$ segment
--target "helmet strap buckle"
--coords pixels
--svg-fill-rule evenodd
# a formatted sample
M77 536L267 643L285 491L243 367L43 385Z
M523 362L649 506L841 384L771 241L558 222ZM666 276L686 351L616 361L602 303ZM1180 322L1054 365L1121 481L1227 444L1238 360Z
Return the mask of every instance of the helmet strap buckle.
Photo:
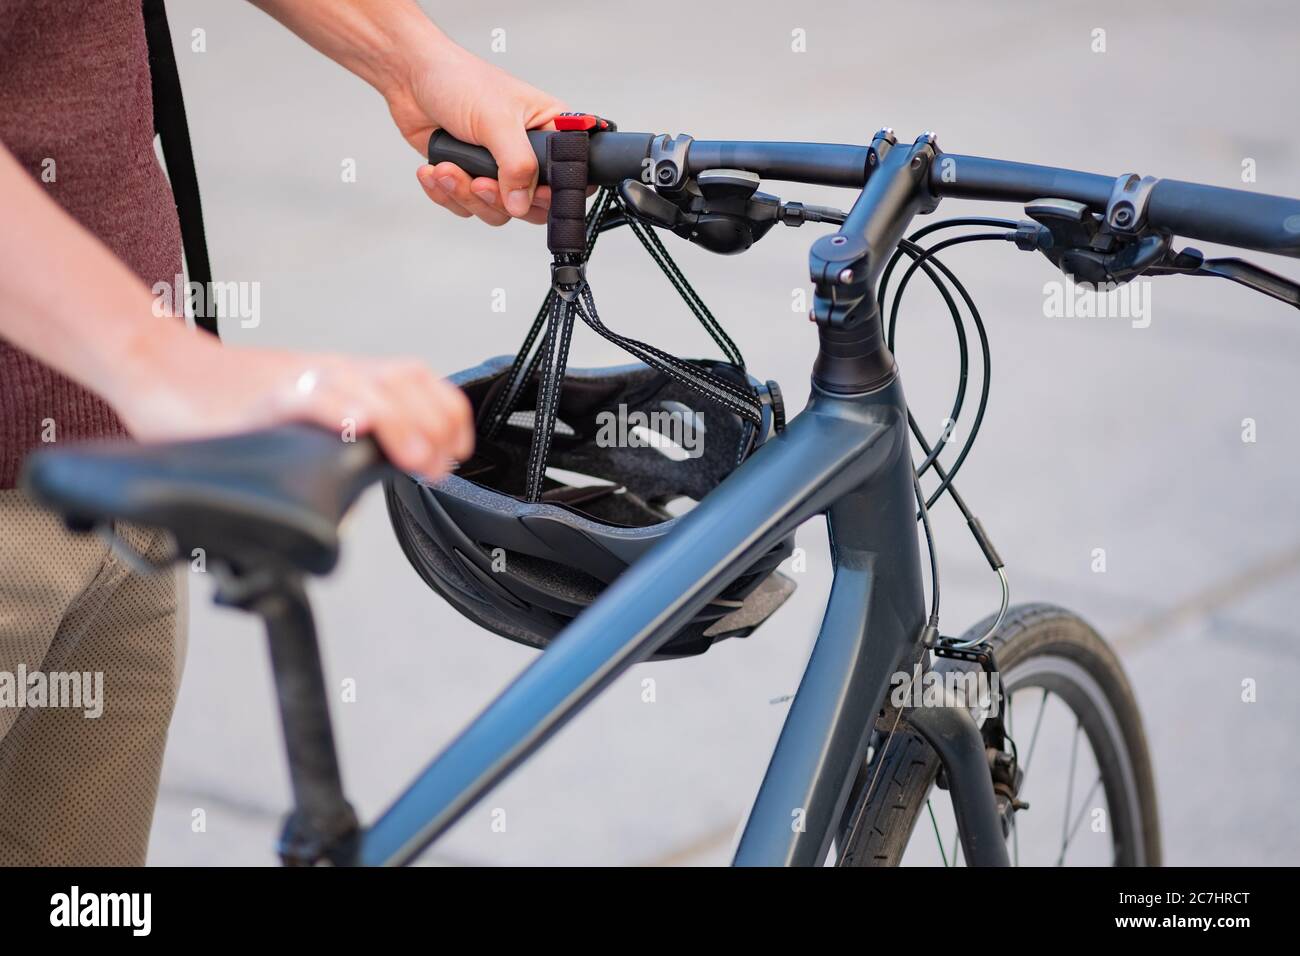
M570 261L558 255L551 265L551 284L553 292L566 302L575 302L586 284L585 271L585 265L581 262Z

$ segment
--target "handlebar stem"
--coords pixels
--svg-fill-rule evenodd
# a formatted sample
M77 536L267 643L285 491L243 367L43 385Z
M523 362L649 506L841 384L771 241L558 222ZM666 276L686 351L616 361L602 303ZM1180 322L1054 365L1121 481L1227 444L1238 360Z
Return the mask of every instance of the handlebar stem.
M915 215L933 211L939 200L930 190L930 168L939 152L934 134L923 134L909 147L898 147L892 131L884 128L872 139L869 180L837 233L818 239L810 250L809 267L815 293L810 317L819 326L820 348L812 376L818 387L841 394L863 393L886 385L896 374L895 362L885 342L875 287L881 271Z

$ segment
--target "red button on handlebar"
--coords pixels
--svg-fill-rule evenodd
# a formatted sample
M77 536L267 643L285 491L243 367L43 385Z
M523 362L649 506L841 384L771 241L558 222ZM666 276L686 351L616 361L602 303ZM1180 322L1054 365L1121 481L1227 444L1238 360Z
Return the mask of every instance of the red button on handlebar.
M557 115L554 119L555 128L559 131L607 131L615 128L613 123L594 114L573 112L567 112Z

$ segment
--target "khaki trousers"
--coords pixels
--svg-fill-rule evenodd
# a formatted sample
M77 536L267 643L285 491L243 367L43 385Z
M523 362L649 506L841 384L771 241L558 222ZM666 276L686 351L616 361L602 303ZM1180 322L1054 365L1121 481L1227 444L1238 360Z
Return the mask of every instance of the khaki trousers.
M168 728L174 707L185 653L185 580L175 572L139 575L118 558L101 536L74 534L17 490L0 490L0 865L142 865L145 860ZM171 540L160 532L119 523L115 532L135 551L155 560L165 557Z

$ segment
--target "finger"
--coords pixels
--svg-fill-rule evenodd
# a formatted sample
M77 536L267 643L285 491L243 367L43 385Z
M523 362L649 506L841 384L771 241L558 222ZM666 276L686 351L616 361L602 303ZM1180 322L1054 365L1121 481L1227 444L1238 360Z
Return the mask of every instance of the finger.
M377 386L382 389L410 429L424 438L427 449L424 459L413 466L422 473L445 472L449 467L454 426L442 409L442 397L436 388L436 377L421 364L411 360L397 360L385 363L376 381Z
M470 183L471 192L485 202L498 208L504 208L499 189L499 185L496 180L485 177L476 177Z
M437 453L437 446L424 431L416 427L412 417L403 409L401 400L376 383L375 390L383 396L375 400L374 434L384 452L392 463L404 471L432 478L440 477L448 471L448 466L444 458Z
M474 423L470 401L460 389L439 378L423 363L410 360L400 360L390 364L385 381L391 399L411 417L412 426L422 431L433 446L433 456L419 469L426 474L435 471L446 473L452 461L465 461L472 455L474 444Z
M355 376L349 373L319 369L305 371L294 384L278 395L273 414L276 420L291 420L311 422L340 435L363 435L372 433L383 412L383 403L359 387Z
M546 224L548 220L550 197L548 187L540 187L528 212L523 218L527 222L540 225ZM539 197L544 189L548 191L543 200L539 201Z
M499 212L505 217L499 222L493 222L494 226L509 221L509 214L505 212L504 204L501 197L498 182L481 176L472 180L470 184L470 192L486 207L494 212Z
M491 205L475 195L470 188L468 176L456 167L450 165L450 172L439 169L427 175L429 182L426 189L430 196L464 217L476 217L493 226L499 226L509 221L510 217L500 208L493 209Z
M528 213L521 218L529 223L541 225L546 223L551 195L550 188L546 186L539 186L535 192ZM479 176L471 182L471 191L483 198L488 195L496 206L502 206L498 181Z
M497 162L499 190L505 201L505 209L513 216L522 218L529 212L534 192L537 186L538 170L537 159L526 133L523 123L505 119L491 124L489 131L484 137L484 144Z
M448 447L451 455L456 461L466 461L473 455L476 437L474 417L472 405L464 391L447 381L435 378L435 386L441 394L442 410L449 425Z
M417 173L417 177L422 187L431 200L461 218L469 218L471 214L460 205L454 198L438 185L433 173L433 166L424 166Z
M539 225L545 225L547 221L547 211L534 206L530 208L529 213L524 216L522 220L532 224Z
M472 191L470 177L463 170L451 163L441 163L433 167L433 176L436 188L441 190L471 214L492 225L503 225L511 217L500 207L494 208Z
M502 210L492 211L473 195L469 188L470 178L463 170L449 162L429 167L430 172L425 174L425 179L431 187L434 195L443 197L470 216L476 216L495 225L503 224L509 218Z
M468 460L473 454L475 435L472 407L468 399L460 389L439 378L424 366L420 366L410 384L420 408L427 409L431 427L435 434L442 463Z
M423 469L433 456L429 440L410 424L400 405L379 385L377 368L367 364L350 364L347 368L323 375L318 385L306 398L304 411L309 418L327 427L338 428L354 423L357 434L372 433L387 457L402 470L423 474Z

